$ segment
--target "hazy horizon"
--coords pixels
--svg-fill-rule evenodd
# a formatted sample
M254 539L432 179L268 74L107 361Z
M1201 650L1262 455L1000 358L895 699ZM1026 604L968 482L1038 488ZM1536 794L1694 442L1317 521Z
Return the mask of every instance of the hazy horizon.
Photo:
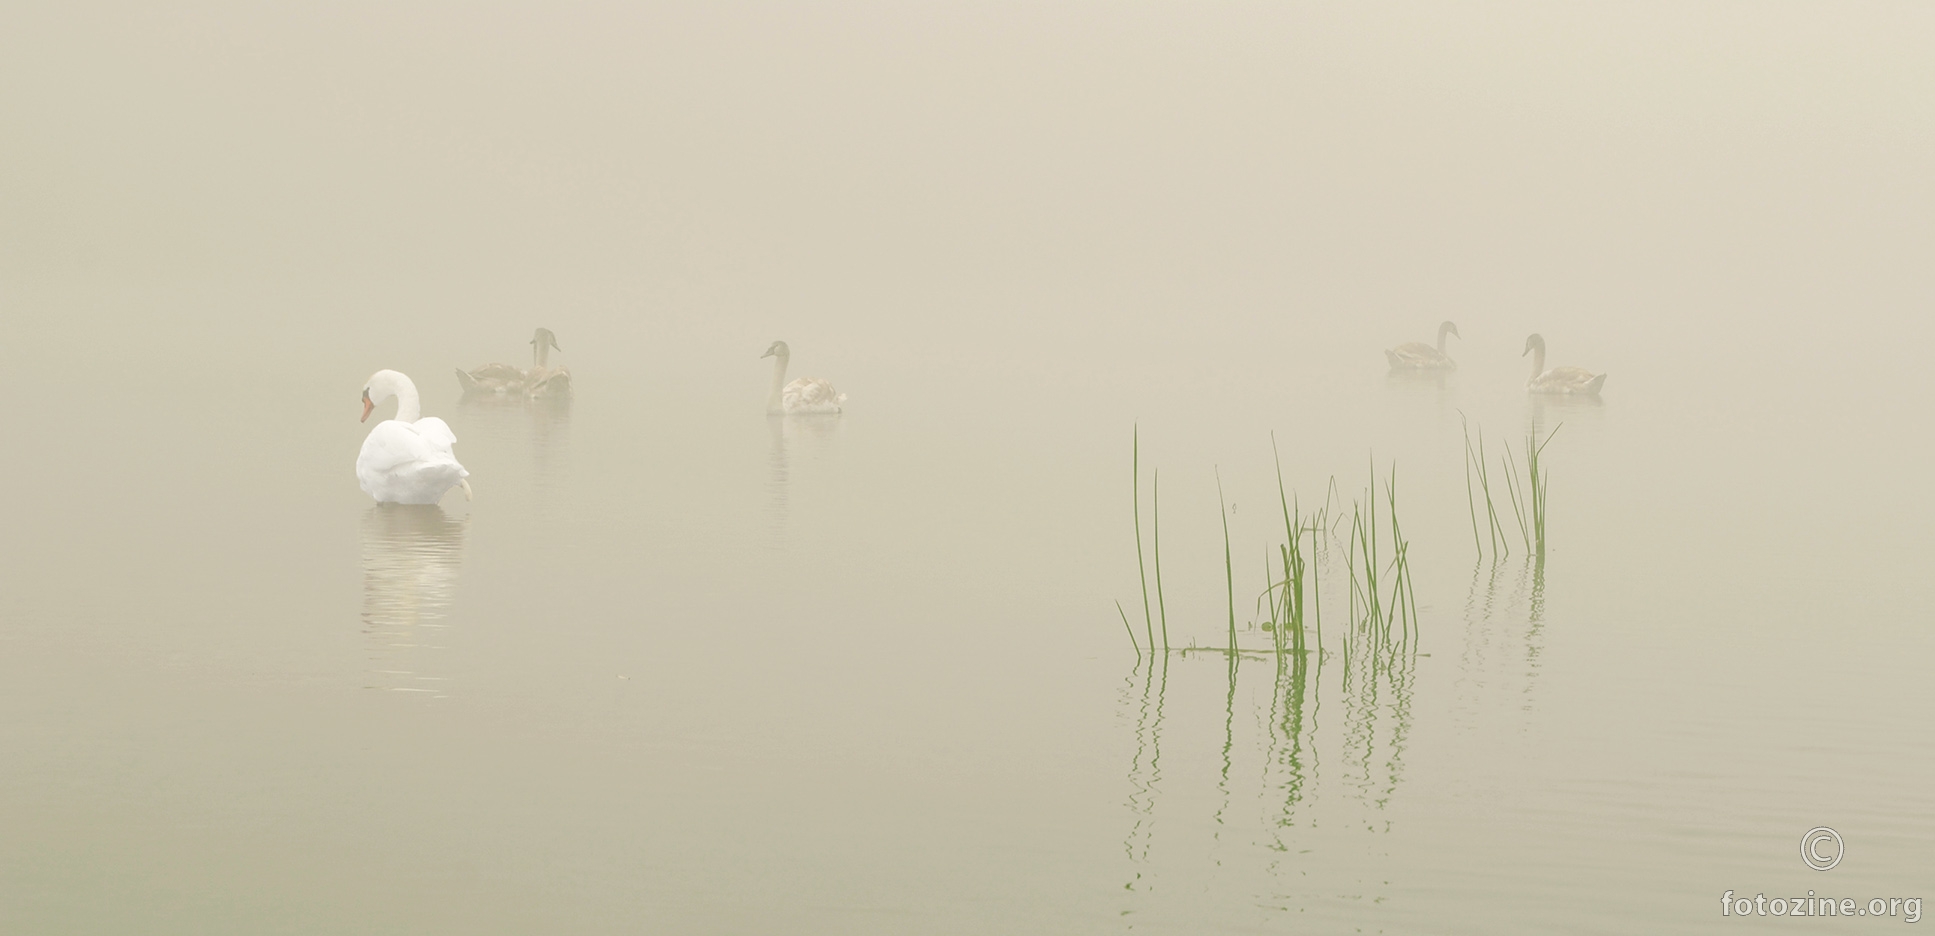
M1905 3L1359 4L347 4L291 9L202 3L32 5L0 12L0 307L8 536L0 539L0 820L0 928L60 931L701 932L1203 932L1293 927L1510 932L1710 928L1722 889L1915 897L1935 816L1923 794L1932 494L1923 484L1935 211L1935 7ZM1144 486L1161 469L1166 604L1177 645L1221 646L1230 592L1250 646L1263 558L1280 538L1273 437L1288 489L1307 507L1395 468L1423 612L1410 658L1312 676L1317 716L1292 731L1283 673L1128 647L1114 601L1144 634L1129 498L1131 433L1139 433ZM390 512L357 489L359 390L378 368L403 370L454 432L476 499ZM1466 421L1496 447L1555 430L1550 561L1473 553L1461 438ZM576 397L552 409L462 401L452 369L527 360L534 327L555 330ZM768 418L772 340L791 343L791 375L827 377L851 398L837 419ZM1537 332L1558 364L1609 374L1599 403L1527 398L1525 336ZM1447 320L1460 326L1444 380L1392 379L1381 352ZM1848 835L1850 862L1827 882L1794 860L1794 839L1820 823Z

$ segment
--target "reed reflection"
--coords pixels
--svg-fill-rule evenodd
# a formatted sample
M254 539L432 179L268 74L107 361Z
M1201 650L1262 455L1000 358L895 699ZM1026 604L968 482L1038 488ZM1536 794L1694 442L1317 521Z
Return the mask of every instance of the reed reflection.
M1130 791L1127 804L1133 818L1123 849L1131 865L1131 876L1124 889L1132 892L1152 889L1145 879L1145 866L1149 864L1154 832L1156 800L1161 780L1161 734L1169 668L1167 655L1155 655L1139 661L1124 683L1131 686L1141 675L1141 690L1136 707L1135 728L1135 749L1128 776ZM1125 689L1124 702L1129 702Z
M1528 709L1541 664L1540 659L1543 649L1543 632L1545 612L1545 555L1541 551L1530 564L1530 572L1532 581L1528 612L1528 625L1526 639L1526 682L1525 693Z
M1317 751L1305 731L1313 735L1316 729L1317 698L1308 689L1311 670L1309 653L1277 659L1276 683L1272 696L1271 729L1263 782L1264 789L1277 789L1281 805L1272 835L1275 851L1288 850L1283 830L1296 826L1296 811L1304 797L1305 781L1315 782L1318 760Z
M1155 806L1163 732L1199 733L1193 746L1219 761L1200 775L1201 793L1215 802L1195 819L1211 850L1199 857L1206 869L1224 863L1220 850L1245 841L1263 850L1273 885L1258 897L1262 905L1291 911L1334 897L1311 889L1311 875L1320 872L1324 859L1311 857L1328 838L1318 827L1356 828L1382 835L1391 831L1389 811L1406 778L1417 682L1418 644L1388 610L1374 618L1360 602L1355 620L1333 622L1336 640L1322 648L1274 635L1285 622L1281 615L1238 626L1238 648L1191 646L1164 653L1160 648L1138 660L1123 683L1122 704L1133 711L1135 744L1128 777L1130 822L1123 849L1129 865L1125 891L1151 892L1164 868L1187 858L1152 858ZM1163 718L1172 662L1205 664L1178 668L1177 691L1206 703L1213 692L1217 705L1186 705L1190 720L1165 728ZM1326 697L1342 706L1342 723L1326 731L1320 717ZM1172 837L1189 842L1192 830L1179 828ZM1200 878L1198 869L1178 869L1184 879ZM1343 765L1341 771L1322 771L1325 762ZM1186 816L1170 819L1167 825L1192 821ZM1348 579L1331 585L1348 590Z
M1415 643L1382 641L1372 637L1362 637L1344 641L1341 696L1343 703L1347 776L1363 800L1380 813L1387 807L1403 777L1404 759L1411 726L1417 652ZM1389 722L1380 736L1379 719ZM1389 831L1388 819L1380 831Z
M1171 661L1218 663L1220 712L1195 709L1181 727L1187 741L1218 745L1213 808L1206 810L1199 830L1211 844L1206 866L1221 867L1229 843L1247 841L1265 850L1270 883L1258 897L1260 905L1288 911L1336 896L1309 890L1326 865L1299 857L1337 840L1317 833L1318 825L1389 833L1389 809L1405 777L1413 720L1420 626L1407 529L1400 521L1395 467L1380 473L1372 462L1363 489L1345 496L1333 477L1322 502L1307 510L1277 479L1282 538L1265 545L1262 579L1247 622L1238 624L1235 570L1224 525L1225 635L1216 646L1169 647L1165 612L1164 639L1157 641L1153 614L1146 604L1142 641L1118 602L1117 615L1138 656L1134 671L1162 672L1165 689ZM1130 891L1149 891L1156 865L1149 861L1140 764L1146 741L1138 718L1137 752L1131 768ZM1183 666L1178 672L1190 698L1208 698L1208 669ZM1318 713L1326 695L1342 704L1342 724L1320 732ZM1141 562L1139 439L1132 439L1132 478L1137 488L1136 521ZM1157 609L1162 609L1160 527L1153 523ZM1325 798L1317 767L1324 760L1338 765ZM1333 594L1330 622L1324 621L1324 591ZM1255 824L1232 819L1254 809Z
M439 674L439 652L446 648L447 611L454 600L460 580L467 519L451 518L437 505L375 505L365 512L362 524L362 558L364 574L363 628L369 649L370 681L366 688L445 696L450 678Z
M1488 713L1497 711L1502 703L1516 696L1516 704L1505 707L1529 711L1536 702L1537 679L1541 666L1546 609L1546 555L1540 550L1516 563L1516 569L1506 562L1480 562L1474 569L1464 609L1464 633L1458 674L1454 680L1454 718L1466 731L1478 730ZM1505 581L1511 582L1505 594L1499 594Z

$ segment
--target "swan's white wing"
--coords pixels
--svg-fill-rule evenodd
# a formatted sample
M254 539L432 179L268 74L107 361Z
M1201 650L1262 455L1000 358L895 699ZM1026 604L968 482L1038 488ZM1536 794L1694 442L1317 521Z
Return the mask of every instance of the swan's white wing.
M1604 375L1596 375L1582 368L1570 366L1563 366L1549 369L1532 382L1532 388L1537 392L1597 394L1604 382Z
M520 391L531 378L530 372L507 364L493 363L469 371L457 370L457 376L465 394L507 394Z
M387 472L417 460L426 452L422 437L407 424L392 420L386 420L373 427L363 443L357 462L359 478L367 472Z
M526 378L526 370L511 365L500 363L491 363L476 368L468 372L471 377L481 380L492 380L519 381Z
M454 434L442 420L430 416L413 424L388 419L373 428L364 443L357 461L357 474L361 488L378 501L415 504L436 503L444 493L464 480L468 473L455 458L451 448L455 441Z
M790 383L782 390L782 401L785 412L816 413L839 413L846 396L840 393L826 380L819 378L799 378Z
M437 417L424 417L407 426L414 429L423 440L444 455L454 457L453 447L457 440L454 433L444 421Z
M1445 368L1453 366L1450 358L1438 352L1436 348L1421 343L1411 342L1385 352L1392 367L1435 368Z
M556 398L568 395L571 391L571 375L569 369L563 366L553 369L535 369L527 391L529 397L533 399Z

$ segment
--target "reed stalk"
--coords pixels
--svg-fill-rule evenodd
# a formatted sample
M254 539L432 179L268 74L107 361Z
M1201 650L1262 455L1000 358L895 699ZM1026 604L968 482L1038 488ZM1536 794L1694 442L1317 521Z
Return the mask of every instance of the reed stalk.
M1139 509L1139 424L1132 429L1132 514L1134 521L1139 573L1145 614L1145 627L1148 633L1149 644L1153 651L1155 639L1149 599L1147 575L1140 528Z
M1475 496L1472 486L1472 448L1468 421L1462 411L1460 411L1464 448L1464 470L1468 501L1468 514L1474 539L1475 548L1480 558L1484 556L1484 548L1479 535L1475 509Z
M1160 513L1159 486L1160 472L1158 467L1153 474L1153 508L1152 512L1154 560L1157 601L1160 617L1162 640L1162 647L1167 655L1170 649L1170 643L1166 623L1166 603L1163 598L1162 569L1160 559Z
M1403 617L1398 619L1407 638L1415 621L1415 597L1410 578L1408 562L1408 542L1404 539L1398 518L1395 488L1396 469L1393 463L1387 476L1386 492L1394 553L1393 568L1394 575L1391 611L1393 618L1402 612Z
M1526 521L1526 511L1521 506L1523 501L1529 507L1529 500L1521 496L1522 483L1511 458L1507 455L1501 455L1501 462L1505 468L1507 480L1507 491L1510 496L1516 522L1520 530L1522 541L1529 552L1533 547L1532 531L1528 529Z
M1282 477L1280 455L1272 432L1272 448L1280 501L1285 528L1286 543L1282 550L1285 588L1284 605L1284 622L1292 629L1295 651L1301 653L1305 650L1303 589L1305 564L1301 547L1301 511L1292 507Z
M1237 652L1237 644L1234 607L1233 574L1233 560L1230 544L1227 519L1228 511L1220 481L1220 470L1214 468L1219 499L1219 513L1222 526L1225 549L1226 583L1226 591L1228 607L1228 638L1230 659L1233 667Z
M1543 557L1546 542L1547 496L1549 492L1549 471L1543 468L1540 461L1543 450L1563 427L1562 423L1552 429L1543 443L1537 442L1535 433L1529 433L1526 444L1527 454L1527 473L1531 489L1530 494L1533 531L1539 556Z

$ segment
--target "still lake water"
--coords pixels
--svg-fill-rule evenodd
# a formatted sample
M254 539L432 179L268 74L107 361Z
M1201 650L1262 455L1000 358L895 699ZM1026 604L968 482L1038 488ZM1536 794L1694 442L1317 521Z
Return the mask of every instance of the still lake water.
M579 391L569 408L459 405L451 369L514 356L529 328L383 328L389 312L330 315L322 298L270 327L254 316L266 296L181 295L158 317L141 291L40 287L6 297L21 356L5 371L10 457L0 663L0 931L296 933L1699 932L1753 924L1720 917L1720 893L1924 898L1935 867L1928 493L1913 354L1814 333L1766 340L1749 355L1705 356L1734 326L1690 319L1670 346L1606 323L1461 320L1460 371L1441 382L1387 379L1378 350L1432 329L1291 316L1237 318L1181 350L1172 337L950 342L942 325L908 325L857 351L832 338L721 327L651 311L552 317ZM1421 608L1416 652L1347 674L1338 643L1293 703L1273 662L1194 653L1137 661L1112 602L1141 615L1129 506L1130 434L1139 423L1144 470L1162 469L1164 586L1174 642L1217 646L1227 627L1214 471L1230 503L1240 621L1247 622L1277 518L1269 435L1306 504L1395 464ZM477 497L423 510L373 507L353 479L361 380L383 366L406 370L454 430ZM1551 428L1551 548L1544 565L1475 556L1463 488L1460 412L1497 444ZM767 418L762 347L775 336L793 341L795 374L828 376L853 398L842 418ZM1547 328L1554 360L1611 371L1603 405L1525 400L1517 350L1530 327ZM1799 839L1820 824L1840 831L1848 857L1828 874L1802 866ZM1824 919L1802 931L1900 925Z

